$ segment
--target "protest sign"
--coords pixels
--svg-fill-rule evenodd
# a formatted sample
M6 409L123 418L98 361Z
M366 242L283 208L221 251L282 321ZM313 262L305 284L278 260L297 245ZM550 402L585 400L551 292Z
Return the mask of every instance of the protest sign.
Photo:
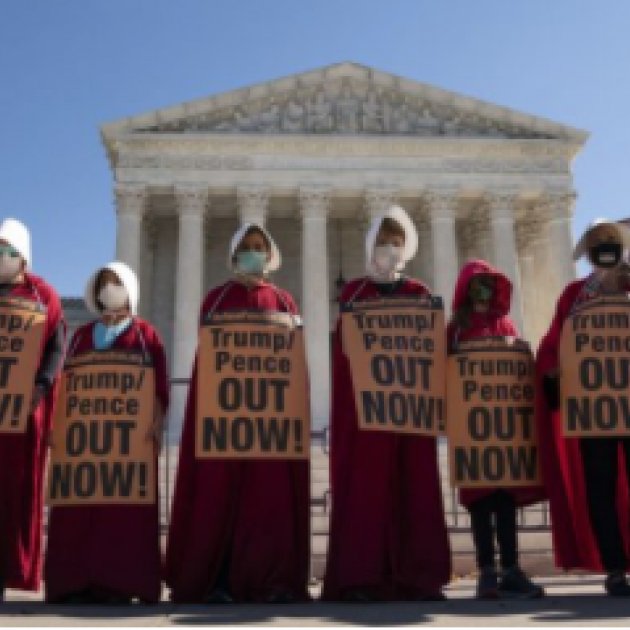
M560 387L564 434L569 437L630 436L630 300L626 294L616 294L599 298L583 304L565 322L562 330L559 354L560 372Z
M288 313L261 311L211 312L204 317L200 331L197 388L196 458L273 459L308 459L310 455L310 410L303 330L297 318Z
M152 424L155 404L154 369L149 359L139 352L111 350L78 354L67 361L64 368L52 435L51 461L48 476L48 503L55 506L97 504L150 504L156 501L156 471L154 442L147 438Z
M451 486L470 488L483 487L540 486L540 462L535 419L535 371L533 357L528 343L512 338L488 337L458 343L457 349L450 353L447 362L447 431Z
M401 296L384 299L363 301L341 305L343 350L349 361L360 428L366 430L375 430L434 436L443 434L445 427L444 401L445 389L445 330L442 298L434 296Z
M0 303L0 433L25 433L27 426L33 389L40 358L47 312L42 305L31 301L12 298L1 298Z

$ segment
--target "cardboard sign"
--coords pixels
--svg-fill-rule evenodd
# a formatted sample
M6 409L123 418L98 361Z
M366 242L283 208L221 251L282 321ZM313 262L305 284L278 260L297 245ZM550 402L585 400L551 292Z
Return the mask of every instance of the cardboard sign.
M512 338L492 337L461 342L456 350L449 354L447 365L447 430L451 486L464 488L491 487L537 486L541 483L540 462L535 419L535 367L531 349L526 342Z
M445 393L445 362L446 356L444 315L442 298L434 296L401 296L342 305L342 341L344 352L349 360L360 429L375 430L410 434L435 436L443 434L445 429L444 397Z
M0 433L25 433L27 426L32 394L40 357L47 312L44 307L32 301L12 298L0 298Z
M626 293L598 298L586 303L574 312L565 322L562 330L559 354L560 372L560 385L564 435L571 437L630 436L630 301Z
M154 442L146 438L152 424L155 404L154 368L141 352L112 350L79 354L69 359L64 367L60 394L56 409L52 438L51 461L48 473L48 503L54 506L108 504L153 504L156 500L156 471Z
M310 411L306 362L302 328L289 313L255 311L210 312L203 320L200 332L197 389L196 458L271 459L308 459L310 455Z

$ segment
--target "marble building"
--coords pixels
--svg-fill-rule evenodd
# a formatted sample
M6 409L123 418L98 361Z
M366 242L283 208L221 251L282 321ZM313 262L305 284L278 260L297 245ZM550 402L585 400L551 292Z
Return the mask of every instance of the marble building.
M406 271L426 282L449 303L460 266L471 257L487 258L510 276L515 286L512 315L528 340L535 345L548 325L559 290L573 277L571 221L575 195L570 164L589 136L586 132L353 63L343 63L104 124L100 129L112 171L117 221L116 256L137 270L141 284L140 314L156 324L165 341L174 379L189 378L196 344L198 308L207 289L226 280L228 242L240 221L263 220L278 242L285 262L273 280L293 293L305 318L314 426L327 425L330 393L330 336L338 312L336 296L343 281L364 273L364 233L370 217L395 201L404 207L416 222L420 240L419 254ZM172 441L179 439L185 387L175 387L170 427Z

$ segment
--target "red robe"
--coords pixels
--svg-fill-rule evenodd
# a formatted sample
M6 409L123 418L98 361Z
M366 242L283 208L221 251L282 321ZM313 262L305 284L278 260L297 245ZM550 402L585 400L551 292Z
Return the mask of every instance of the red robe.
M349 363L341 344L341 319L338 320L333 347L332 409L331 414L331 476L332 510L327 564L323 593L324 600L340 600L348 589L360 588L379 600L409 600L438 593L449 580L451 573L451 556L443 506L435 438L405 435L379 431L361 431L359 427ZM349 282L344 288L340 302L348 302L356 292L354 301L377 298L381 295L373 282L359 279ZM394 295L423 295L429 292L424 285L414 280L404 280Z
M512 284L508 277L498 271L485 261L481 260L474 260L467 263L462 269L455 288L452 306L453 313L464 304L467 297L469 283L473 276L481 274L494 276L496 284L496 288L489 311L485 313L471 311L471 325L465 329L458 328L453 322L449 323L447 330L448 348L453 348L457 341L463 341L490 336L501 336L520 337L519 333L509 315L512 290ZM506 488L514 497L517 506L522 507L541 501L547 498L543 487L524 487L522 488ZM460 489L459 498L461 504L468 508L476 501L495 492L496 488L486 489ZM448 421L459 421L455 418Z
M174 602L201 602L214 586L224 561L229 561L228 581L230 592L236 601L263 601L272 595L286 591L299 600L306 600L310 557L310 474L309 461L258 460L198 460L195 456L195 439L197 384L197 363L196 359L191 378L185 415L173 507L166 554L166 575ZM248 309L297 313L297 308L290 294L266 283L249 287L232 280L222 298L226 285L215 288L206 297L201 310L203 315L210 310L222 311Z
M156 486L156 502L152 505L109 505L59 506L51 507L45 570L45 594L47 602L54 602L65 596L87 590L97 596L117 595L132 598L136 597L145 602L154 603L159 601L161 593L161 561L159 519L159 494ZM154 363L156 396L164 411L169 407L169 384L166 359L161 341L155 329L143 319L134 318L132 325L114 341L111 350L143 350L142 338ZM69 346L73 355L94 350L93 337L94 322L78 328Z
M57 395L58 383L57 378L30 419L25 434L0 434L0 573L7 588L11 588L35 591L39 589L41 577L44 511L44 479L48 449L48 438L52 427L54 407ZM7 297L23 298L37 302L37 294L47 310L42 345L42 353L48 341L64 320L60 301L55 291L43 279L26 272L24 283L15 286Z
M538 393L537 391L539 431L544 480L549 497L553 540L556 565L564 570L583 569L598 572L603 571L595 537L591 526L579 442L577 438L564 438L562 432L562 419L560 411L552 412L548 409L543 389L543 375L558 367L558 354L563 323L568 317L574 304L593 298L583 291L586 279L570 282L559 298L551 325L538 350L537 359ZM620 448L619 480L617 486L617 503L620 529L627 551L629 547L630 507L623 455Z

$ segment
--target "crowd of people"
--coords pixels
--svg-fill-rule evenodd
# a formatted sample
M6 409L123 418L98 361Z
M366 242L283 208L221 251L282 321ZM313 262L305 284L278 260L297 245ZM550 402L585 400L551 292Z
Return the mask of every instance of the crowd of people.
M212 604L250 602L284 603L309 600L310 536L310 476L308 459L200 458L195 455L198 357L193 364L184 419L173 505L165 552L161 552L158 501L137 505L93 502L50 507L46 552L43 548L45 474L64 362L88 352L135 351L146 354L154 368L155 408L146 440L152 443L157 463L169 400L169 379L163 343L153 325L137 316L139 288L135 273L121 261L97 269L88 280L84 300L95 321L80 327L67 342L63 310L53 287L31 271L30 235L24 224L8 218L0 226L0 329L16 306L31 301L45 316L40 352L34 373L27 426L23 432L0 430L0 589L39 590L43 578L46 601L65 604L159 602L164 582L174 602ZM555 313L536 353L536 414L543 483L537 486L461 489L458 499L469 512L478 568L477 597L540 598L545 592L520 569L517 530L517 508L549 500L556 566L605 573L605 590L611 596L630 596L628 580L630 437L568 438L562 433L559 348L564 323L579 306L602 295L629 292L630 280L625 261L630 249L630 231L623 224L599 219L589 227L575 248L574 259L586 256L593 269L586 278L570 282L558 299ZM451 578L451 553L442 499L436 436L361 430L340 316L333 339L330 472L332 504L328 554L322 593L323 600L358 602L444 600L443 590ZM210 314L239 310L299 314L294 297L268 280L281 263L281 254L271 234L260 224L243 224L231 241L228 262L233 277L207 294L198 321ZM430 296L431 290L423 281L402 275L404 267L416 254L418 239L413 222L401 207L393 206L372 220L366 240L366 275L345 284L339 301L345 305L397 296ZM513 286L506 274L481 259L465 263L456 282L446 334L449 351L468 339L522 336L509 316Z

